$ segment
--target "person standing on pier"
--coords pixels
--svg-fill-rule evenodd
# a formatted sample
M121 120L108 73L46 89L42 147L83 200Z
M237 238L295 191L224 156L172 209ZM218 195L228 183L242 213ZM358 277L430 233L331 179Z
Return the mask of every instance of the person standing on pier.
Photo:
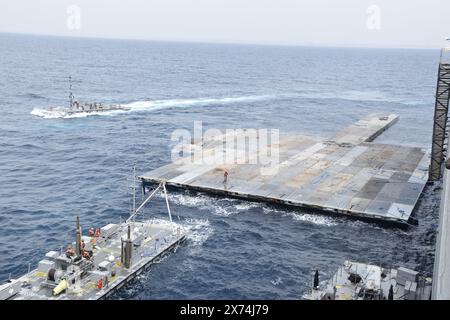
M224 179L223 183L226 185L228 177L228 173L229 174L227 170L224 170Z

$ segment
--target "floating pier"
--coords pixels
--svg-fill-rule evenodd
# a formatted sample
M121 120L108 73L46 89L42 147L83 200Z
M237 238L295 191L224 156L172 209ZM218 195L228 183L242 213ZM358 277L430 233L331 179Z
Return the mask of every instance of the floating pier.
M383 115L373 114L342 130L333 137L328 139L303 135L280 135L279 140L275 145L268 142L266 147L277 147L279 155L276 164L271 163L270 168L265 164L251 162L251 159L259 159L264 148L250 148L244 144L225 147L222 152L218 151L225 141L230 138L228 133L205 138L190 145L190 154L167 165L144 174L140 177L144 187L164 182L169 186L240 198L255 201L261 201L342 214L363 219L373 219L401 223L411 222L411 215L427 181L430 156L428 151L420 148L374 143L374 139L398 120L398 116L394 114ZM234 133L236 139L248 137L248 131L242 130ZM200 148L203 161L195 161ZM215 160L222 158L233 160L224 162ZM263 173L264 169L270 169L271 174ZM247 159L247 162L238 160Z
M0 300L93 300L106 299L138 275L147 270L149 266L174 249L185 240L188 230L181 225L173 222L170 209L165 185L161 184L136 208L136 195L133 191L133 208L130 216L126 221L115 224L110 223L101 228L90 228L87 234L83 235L79 219L77 216L75 241L64 250L47 252L44 259L40 260L36 269L31 270L30 263L28 273L16 279L10 279L0 285ZM143 208L161 188L164 193L169 217L169 221L158 219L152 219L141 221L135 221Z
M97 242L97 247L92 249L95 252L88 265L85 260L79 260L76 264L64 254L56 251L51 251L46 254L45 259L40 261L37 269L32 270L19 278L11 280L4 284L4 294L0 285L0 299L25 300L97 300L106 299L140 274L145 271L160 258L168 253L185 240L185 230L178 225L167 221L157 220L149 220L141 222L132 222L130 257L131 261L127 267L126 261L121 262L121 250L123 250L123 239L127 237L127 229L130 223L112 224L105 226L105 232L112 230L110 234L101 237ZM66 284L59 295L54 293L57 287ZM82 237L90 247L90 237L82 236Z

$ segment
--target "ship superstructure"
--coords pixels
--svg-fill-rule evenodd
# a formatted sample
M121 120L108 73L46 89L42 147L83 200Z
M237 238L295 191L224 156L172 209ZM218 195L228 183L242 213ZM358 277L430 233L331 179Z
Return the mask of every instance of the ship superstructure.
M336 273L322 286L319 281L319 272L316 270L311 291L302 297L307 300L428 300L431 296L431 278L423 277L419 272L402 267L397 269L385 268L379 266L349 261L345 261L343 265L339 267Z

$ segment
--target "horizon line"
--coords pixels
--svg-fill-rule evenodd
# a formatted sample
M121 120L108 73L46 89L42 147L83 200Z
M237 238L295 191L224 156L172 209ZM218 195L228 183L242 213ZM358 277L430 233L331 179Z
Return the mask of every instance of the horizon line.
M411 45L399 46L386 46L384 45L376 46L368 44L353 44L309 43L305 42L305 43L292 44L284 43L267 43L253 42L225 41L203 40L188 40L166 39L123 38L121 37L93 36L71 35L35 33L1 31L0 34L25 36L48 37L75 39L102 40L133 41L151 42L174 43L197 44L233 45L237 45L281 47L306 47L329 48L367 49L393 49L416 50L439 50L443 48L443 46L421 46L419 45L415 46Z

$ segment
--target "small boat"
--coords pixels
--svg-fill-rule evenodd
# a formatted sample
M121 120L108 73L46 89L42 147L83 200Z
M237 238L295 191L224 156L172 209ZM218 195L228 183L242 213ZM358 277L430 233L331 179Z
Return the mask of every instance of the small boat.
M63 114L65 116L71 116L79 114L92 113L99 113L113 111L129 111L130 108L123 106L119 104L106 104L95 102L86 102L82 103L77 99L74 96L72 92L72 80L69 76L69 108L58 108L50 107L47 111L52 112L56 111Z

